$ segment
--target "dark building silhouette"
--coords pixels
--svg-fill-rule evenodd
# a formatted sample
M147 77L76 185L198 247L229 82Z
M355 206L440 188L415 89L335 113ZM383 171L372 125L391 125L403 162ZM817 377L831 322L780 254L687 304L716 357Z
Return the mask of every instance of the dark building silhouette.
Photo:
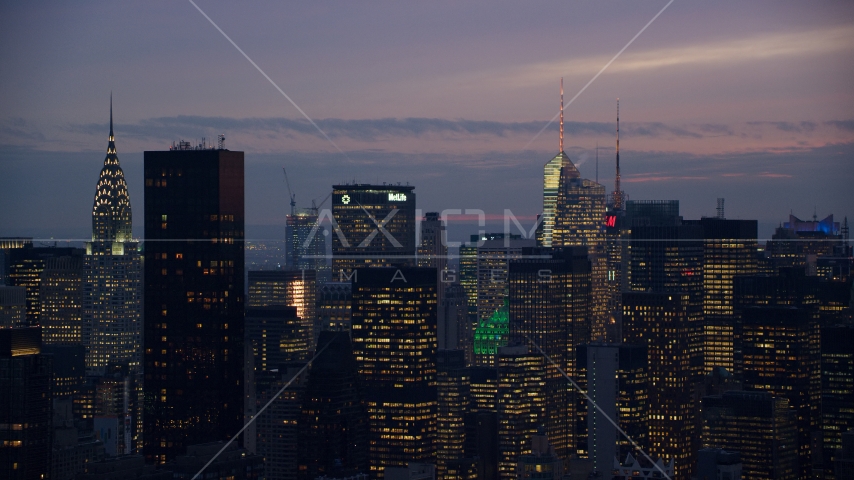
M172 471L174 479L191 479L203 468L200 478L244 480L255 480L265 478L264 459L259 455L255 455L233 443L214 459L215 455L223 448L225 442L211 442L203 444L191 445L186 448L186 453L177 457L174 461L165 466L165 469Z
M365 390L365 399L370 423L369 456L371 475L382 479L385 467L404 467L411 462L435 462L437 400L436 377L437 334L436 315L436 271L431 268L361 268L354 271L352 281L352 331L353 349Z
M795 417L794 412L788 408L788 400L765 392L730 391L718 396L710 396L703 399L705 407L704 414L703 446L708 447L740 452L744 478L755 479L799 479Z
M51 389L52 357L41 353L41 327L36 327L0 328L0 476L10 480L34 480L46 478L49 472L52 434L51 421Z
M330 331L349 331L351 327L351 308L352 304L351 293L351 284L348 282L328 282L319 288L317 294L317 308L316 306L317 317L315 328L315 332Z
M468 409L465 415L465 437L464 450L466 458L476 459L477 479L498 479L498 419L497 414L498 372L496 367L468 367L469 379L469 396Z
M575 346L589 342L591 333L590 313L591 283L591 267L586 247L557 247L553 248L527 248L522 251L523 258L511 261L509 267L509 334L511 344L529 345L533 341L552 361L546 361L546 383L545 392L546 402L545 423L547 435L558 456L565 462L575 450L574 427L576 392L557 367L573 378L577 378L577 365L575 355Z
M305 362L291 362L257 375L255 380L257 404L256 412L273 399L269 407L262 413L258 415L255 423L257 443L257 453L264 457L266 478L272 479L293 479L297 477L298 470L299 424L307 377ZM291 382L287 389L280 391L289 382Z
M318 350L323 349L312 364L305 387L298 427L298 479L312 480L323 475L339 477L368 472L368 419L362 400L362 389L358 374L357 366L348 332L328 332L320 333Z
M245 325L246 333L246 340L250 342L253 355L253 363L256 372L269 370L287 362L300 361L306 360L310 352L310 332L303 323L297 313L296 307L273 305L261 307L250 307L246 309Z
M854 367L854 325L841 325L821 328L821 360L820 364L821 388L821 415L820 424L822 432L822 444L823 450L821 460L825 471L832 471L836 461L841 459L843 444L842 433L854 429ZM846 478L837 474L836 478Z
M171 151L148 151L144 153L145 199L144 310L144 409L144 453L148 462L165 463L184 453L188 445L229 439L243 427L244 401L244 174L243 153L224 150L192 150L184 141Z
M332 199L332 212L334 223L332 227L332 281L347 281L354 269L368 266L416 265L415 211L416 199L413 186L391 185L348 184L333 186Z
M649 371L646 345L615 344L609 343L593 343L577 346L578 377L577 382L599 409L594 408L585 398L579 398L577 433L579 439L577 451L586 453L593 463L593 469L606 473L613 467L613 458L624 459L629 453L639 457L640 453L609 421L615 420L622 430L628 434L639 448L646 450L648 442L649 418Z

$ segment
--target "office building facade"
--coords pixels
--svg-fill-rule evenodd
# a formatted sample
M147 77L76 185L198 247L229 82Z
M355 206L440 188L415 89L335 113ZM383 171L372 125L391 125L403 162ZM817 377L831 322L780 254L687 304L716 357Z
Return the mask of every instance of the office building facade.
M144 454L149 462L165 463L186 452L187 446L216 440L227 440L242 428L244 413L244 168L243 153L224 150L190 150L182 145L170 151L147 151L144 155L145 228L144 297L144 392Z
M391 268L363 268L354 270L352 280L352 337L354 354L365 389L365 400L369 421L369 458L371 475L381 479L387 467L403 467L412 462L435 462L438 396L436 385L437 338L436 313L436 271L431 268Z

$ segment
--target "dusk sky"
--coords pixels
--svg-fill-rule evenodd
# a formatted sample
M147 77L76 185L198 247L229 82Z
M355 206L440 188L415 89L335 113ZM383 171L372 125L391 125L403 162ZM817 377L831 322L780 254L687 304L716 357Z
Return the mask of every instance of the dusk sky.
M567 103L667 4L667 0L595 2L236 2L193 0L329 137L332 144L189 2L1 2L0 19L0 235L84 238L91 234L91 203L107 146L109 97L113 93L116 146L129 185L136 234L142 235L142 151L167 149L176 140L215 143L217 133L226 135L226 149L246 151L246 234L267 237L282 229L289 210L281 166L286 166L299 208L326 197L334 183L410 182L415 188L420 210L481 209L497 219L507 208L528 223L541 211L543 165L558 152L558 122L536 135L559 110L559 78L563 77ZM792 213L801 218L854 215L854 2L703 2L676 0L566 109L566 151L587 178L595 179L598 143L600 183L613 190L616 99L620 97L622 186L631 199L678 199L686 219L715 214L715 198L725 196L727 218L758 219L762 238ZM451 230L459 234L476 231L475 223L460 220Z

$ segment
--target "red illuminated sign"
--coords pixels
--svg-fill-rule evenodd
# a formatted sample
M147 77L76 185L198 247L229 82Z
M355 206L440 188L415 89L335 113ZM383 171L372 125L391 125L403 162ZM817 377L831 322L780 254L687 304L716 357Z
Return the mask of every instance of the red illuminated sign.
M605 226L608 227L615 227L616 221L616 215L606 215L605 218Z

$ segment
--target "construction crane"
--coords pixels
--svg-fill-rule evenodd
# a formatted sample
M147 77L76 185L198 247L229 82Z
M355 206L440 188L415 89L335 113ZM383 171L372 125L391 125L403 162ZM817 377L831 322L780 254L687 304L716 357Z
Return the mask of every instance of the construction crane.
M295 208L296 204L295 199L295 194L292 193L285 167L283 165L283 170L286 183L288 189L290 208L291 206L291 216L293 217L295 214Z
M316 198L312 200L312 205L311 210L313 215L317 216L319 212L320 207L331 197L332 193L331 191L320 203L321 204L316 204L315 202Z

